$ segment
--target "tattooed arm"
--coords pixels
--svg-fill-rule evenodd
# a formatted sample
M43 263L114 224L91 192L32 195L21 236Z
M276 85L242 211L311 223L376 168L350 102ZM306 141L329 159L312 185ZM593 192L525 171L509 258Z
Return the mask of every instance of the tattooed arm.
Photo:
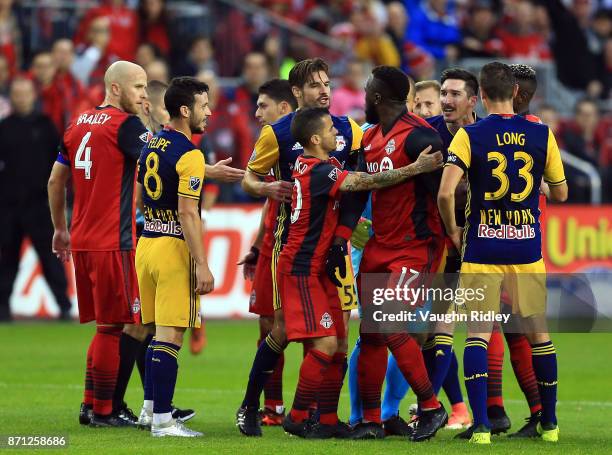
M409 165L396 169L373 174L369 174L364 172L350 172L340 186L340 191L360 191L383 188L389 186L395 185L416 175L433 171L442 167L442 156L441 152L429 153L433 147L429 146L423 150L416 161Z

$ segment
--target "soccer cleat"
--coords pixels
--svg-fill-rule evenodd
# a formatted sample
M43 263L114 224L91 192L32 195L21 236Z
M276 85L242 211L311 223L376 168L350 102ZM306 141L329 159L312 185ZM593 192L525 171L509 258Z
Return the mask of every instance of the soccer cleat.
M236 413L236 425L241 433L247 436L257 437L261 437L262 433L257 409L252 409L245 407L240 407Z
M477 444L491 444L491 433L489 429L483 425L479 425L478 427L474 429L468 443Z
M336 431L334 435L334 438L341 439L348 439L350 438L352 434L352 430L351 426L347 423L345 422L339 421L336 425Z
M385 432L386 436L399 436L410 437L413 433L413 429L403 418L398 415L395 415L381 423Z
M365 439L381 439L385 438L385 432L381 424L373 422L368 422L355 425L350 436L350 439L362 440Z
M490 430L493 435L507 432L511 427L511 422L503 407L499 406L491 406L487 408L487 413L489 421L491 425L491 430Z
M86 405L85 403L81 403L79 415L79 423L82 425L89 425L90 421L93 416L93 409L91 405Z
M194 355L200 354L207 344L207 340L205 328L204 321L201 321L201 326L198 328L194 327L191 329L190 346L190 352Z
M261 424L265 426L281 426L285 417L285 412L278 413L273 410L269 408L265 407L265 408L261 410L259 414L260 416Z
M304 436L307 439L329 439L333 438L336 434L337 430L337 425L321 424L320 422L316 422L316 423L309 425Z
M283 428L285 432L298 437L305 438L308 432L310 431L311 423L308 419L301 422L294 422L291 417L291 413L288 413L283 421Z
M146 408L143 406L140 413L137 424L137 427L140 429L147 430L151 430L152 421L153 417L153 413L152 412L148 412Z
M203 436L203 433L187 428L184 424L174 419L172 419L164 424L157 424L159 425L152 424L151 429L151 435L154 437L164 437L168 436L181 437L198 437Z
M128 426L137 426L138 421L139 419L127 405L124 401L119 409L113 412L119 418L125 420Z
M536 428L537 432L544 441L549 442L558 442L559 436L559 429L556 424L548 423L542 423L538 423Z
M410 439L415 442L419 442L427 440L436 435L436 432L446 424L448 420L448 415L443 405L440 405L440 407L432 410L422 411L415 425L413 434L411 435Z
M474 431L474 427L472 426L471 426L464 431L459 433L454 436L454 439L467 439L467 440L471 439L472 435Z
M534 438L540 436L537 430L537 425L539 424L541 416L541 411L538 411L529 417L525 419L527 423L520 429L515 433L509 435L508 437L513 438Z
M467 428L472 425L472 419L466 406L464 402L458 403L452 406L452 411L445 429L452 430L456 430L460 429Z
M188 421L193 418L196 414L195 410L189 409L181 409L177 408L172 405L172 418L173 418L180 422L184 423Z
M120 417L116 414L112 414L105 416L101 416L94 414L91 419L89 426L101 428L102 427L134 427L136 424L126 419Z

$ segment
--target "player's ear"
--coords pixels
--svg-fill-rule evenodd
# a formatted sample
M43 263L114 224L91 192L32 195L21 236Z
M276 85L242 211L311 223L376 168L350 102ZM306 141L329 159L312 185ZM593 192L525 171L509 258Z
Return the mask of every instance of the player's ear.
M189 107L185 105L182 105L180 108L180 112L183 117L188 118L190 117L190 113L191 111Z
M300 99L302 96L302 91L299 87L295 86L292 86L291 88L293 95L296 99Z
M278 105L278 110L279 114L283 115L283 116L289 113L290 112L290 108L289 104L285 101L281 101Z
M315 134L311 136L310 141L313 145L319 145L321 142L321 137L317 134Z

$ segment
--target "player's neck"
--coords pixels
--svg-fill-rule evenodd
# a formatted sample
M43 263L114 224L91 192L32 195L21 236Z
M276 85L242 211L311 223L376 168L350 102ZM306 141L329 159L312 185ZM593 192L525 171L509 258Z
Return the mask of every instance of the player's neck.
M406 109L405 105L390 105L385 109L381 109L378 114L379 114L380 124L382 128L384 134L386 134L393 126L401 114L402 115Z
M486 103L486 107L488 114L501 114L499 115L515 114L514 110L512 100L504 101L490 101L490 100Z
M184 122L180 120L171 119L169 125L171 128L183 134L191 141L192 137L191 129L190 129L189 125Z
M105 96L104 102L103 100L102 106L111 106L123 111L123 110L118 100L114 100L110 98L106 97Z
M463 117L461 117L457 122L449 123L447 122L446 124L449 131L452 135L455 135L459 129L475 122L475 115L473 111L471 111Z
M322 149L317 147L318 148L312 148L304 149L304 151L303 155L311 157L317 158L324 161L329 159L329 153Z

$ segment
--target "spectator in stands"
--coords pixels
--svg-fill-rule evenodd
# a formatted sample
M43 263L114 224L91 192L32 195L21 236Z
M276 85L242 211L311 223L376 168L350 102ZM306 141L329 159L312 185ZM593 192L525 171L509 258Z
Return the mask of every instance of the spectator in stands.
M609 104L609 111L612 107L611 103L612 99L612 35L604 43L603 53L598 73L599 75L599 79L602 85L602 98L607 99Z
M51 243L53 232L48 205L47 190L48 177L56 157L60 138L50 118L35 110L35 89L31 80L17 77L11 84L10 96L13 109L13 113L0 122L0 205L0 290L0 320L10 320L9 300L19 265L22 242L26 236L30 238L41 263L43 272L59 306L61 319L69 319L71 303L67 295L67 282L64 267L52 252Z
M407 38L415 44L421 47L427 52L432 55L438 60L445 60L454 61L458 55L458 47L461 42L461 33L457 22L457 18L449 4L448 0L424 0L420 2L408 2L408 13L410 17L410 25L407 31Z
M167 58L170 52L170 43L169 30L167 20L168 14L166 10L165 0L140 0L138 11L140 39L140 43L147 43L156 46L159 51Z
M398 52L401 54L403 49L406 33L409 21L406 9L403 3L397 1L393 1L387 4L387 14L388 18L386 32L392 40Z
M56 73L53 82L61 101L62 109L62 120L61 124L56 125L60 134L62 134L69 122L76 113L88 108L92 105L82 84L72 73L72 68L75 58L73 41L66 39L59 39L53 44L52 51L52 58L56 69Z
M342 85L334 90L331 100L330 111L333 115L342 116L350 116L359 124L365 122L365 92L364 88L366 79L365 61L353 58L348 64L342 80Z
M168 84L169 82L169 69L168 65L164 60L160 59L156 59L148 64L144 69L147 75L149 81L156 80Z
M11 76L15 75L21 65L21 35L16 16L12 9L13 5L13 0L0 0L0 54L7 58Z
M10 71L8 59L2 54L0 54L0 121L6 117L11 113L11 109L9 97L10 78Z
M559 136L560 128L560 122L559 113L552 105L546 104L542 104L537 112L537 116L541 119L544 124L548 125L557 138Z
M506 58L521 59L525 59L534 61L551 60L551 54L545 37L537 26L536 18L537 19L535 7L530 0L520 0L514 4L514 16L510 22L500 29L497 34L502 43L502 53Z
M175 65L174 74L178 76L193 76L202 71L210 70L216 73L217 69L217 65L214 59L214 51L211 42L207 37L201 36L196 36L191 43L186 58L182 59Z
M354 51L355 55L364 60L369 61L376 65L400 66L400 55L391 38L385 31L385 25L375 13L374 9L365 7L356 10L351 17L351 21L355 28L357 35Z
M597 62L596 57L589 48L587 29L589 25L590 5L590 0L572 0L572 10L567 9L561 0L539 0L540 4L546 8L552 28L553 35L551 46L557 69L557 75L560 81L569 88L579 90L588 90L590 85L592 90L596 90L595 85L599 85L597 81Z
M598 106L593 100L587 99L582 99L577 102L574 109L574 117L570 123L563 129L561 136L561 141L567 151L577 157L590 162L596 166L599 164L599 151L600 147L599 138L597 133L600 119L600 114Z
M103 0L101 6L91 8L86 14L84 18L81 22L74 41L79 45L88 42L87 36L92 22L103 17L108 19L110 26L110 41L106 50L109 55L115 55L120 59L133 61L139 40L138 25L138 17L135 11L124 4L124 0Z
M40 51L34 55L30 70L38 95L36 105L37 110L47 115L53 122L57 131L63 131L64 121L63 101L57 86L54 83L56 72L56 67L51 53L47 51Z
M109 44L111 37L111 26L110 19L104 15L93 19L89 23L89 27L84 41L79 47L72 70L73 72L86 87L90 88L94 87L97 91L103 84L104 74L109 65L120 58L117 55L111 52Z
M498 22L496 14L488 0L478 0L470 10L467 19L466 26L462 29L463 39L461 45L461 57L490 58L498 57L502 54L503 42L495 35L495 30Z
M150 63L159 58L161 58L161 53L157 47L149 43L143 43L138 46L135 58L135 62L139 65L144 68Z

